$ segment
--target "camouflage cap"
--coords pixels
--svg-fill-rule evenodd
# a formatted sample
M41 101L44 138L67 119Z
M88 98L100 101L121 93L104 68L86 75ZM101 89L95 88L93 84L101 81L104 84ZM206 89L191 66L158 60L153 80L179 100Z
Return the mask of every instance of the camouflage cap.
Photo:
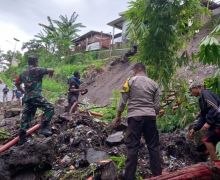
M189 85L189 89L200 87L202 87L202 83L198 81L194 81Z

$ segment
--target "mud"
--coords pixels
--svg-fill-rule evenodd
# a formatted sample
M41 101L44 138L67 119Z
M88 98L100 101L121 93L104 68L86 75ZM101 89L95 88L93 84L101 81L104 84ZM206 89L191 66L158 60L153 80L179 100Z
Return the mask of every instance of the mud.
M21 146L14 147L9 150L0 156L0 179L31 179L62 179L85 179L91 176L97 177L94 179L105 179L106 174L112 179L118 178L120 172L116 168L116 164L111 161L105 161L113 156L121 157L126 155L126 148L123 139L123 137L126 131L126 122L122 123L121 127L117 129L113 129L111 125L106 123L97 121L87 113L67 114L69 113L60 114L57 112L52 121L52 126L53 136L46 139L36 134L31 137L29 142ZM183 167L206 160L204 154L198 152L194 144L186 139L184 131L178 131L160 135L161 147L161 151L163 162L163 168L167 171L174 171ZM138 171L139 175L145 178L150 177L151 175L149 167L149 155L145 144L143 140L141 140L138 163ZM11 118L5 118L0 121L4 128L15 134L18 130L19 124L19 115ZM56 107L57 111L63 112L63 110ZM39 121L38 117L35 121Z

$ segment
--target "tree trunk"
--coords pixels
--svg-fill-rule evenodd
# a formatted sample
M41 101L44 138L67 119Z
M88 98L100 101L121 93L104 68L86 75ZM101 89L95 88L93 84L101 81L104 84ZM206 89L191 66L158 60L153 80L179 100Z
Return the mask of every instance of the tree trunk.
M220 161L217 161L213 163L210 162L206 163L201 163L184 168L184 169L173 172L159 176L148 179L151 180L190 180L190 179L197 180L215 180L220 179Z

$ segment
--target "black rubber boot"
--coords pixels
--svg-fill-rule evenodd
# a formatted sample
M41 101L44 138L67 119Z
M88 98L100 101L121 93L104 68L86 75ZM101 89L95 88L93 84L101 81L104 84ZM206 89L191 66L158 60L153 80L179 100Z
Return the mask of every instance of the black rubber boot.
M24 129L20 129L19 132L19 140L18 145L21 145L25 143L26 141L27 143L27 138L26 131Z
M49 122L44 121L44 122L41 123L41 127L39 131L39 134L41 134L45 136L46 137L48 137L52 135L52 132L50 131Z

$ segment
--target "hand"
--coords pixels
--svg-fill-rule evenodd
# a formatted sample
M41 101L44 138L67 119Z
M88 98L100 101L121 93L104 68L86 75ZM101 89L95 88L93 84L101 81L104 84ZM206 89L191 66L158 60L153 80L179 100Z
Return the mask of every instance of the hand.
M48 76L51 78L53 76L54 72L54 70L49 68L48 69Z
M201 129L201 130L206 131L210 128L210 125L207 123L205 123Z
M193 130L192 128L188 133L188 135L187 135L189 139L193 139L195 132L194 128Z
M117 127L121 124L121 117L116 117L114 120L114 126Z
M84 92L86 90L84 89L79 89L80 92Z
M159 117L161 117L165 114L165 110L163 109L162 108L159 112Z

